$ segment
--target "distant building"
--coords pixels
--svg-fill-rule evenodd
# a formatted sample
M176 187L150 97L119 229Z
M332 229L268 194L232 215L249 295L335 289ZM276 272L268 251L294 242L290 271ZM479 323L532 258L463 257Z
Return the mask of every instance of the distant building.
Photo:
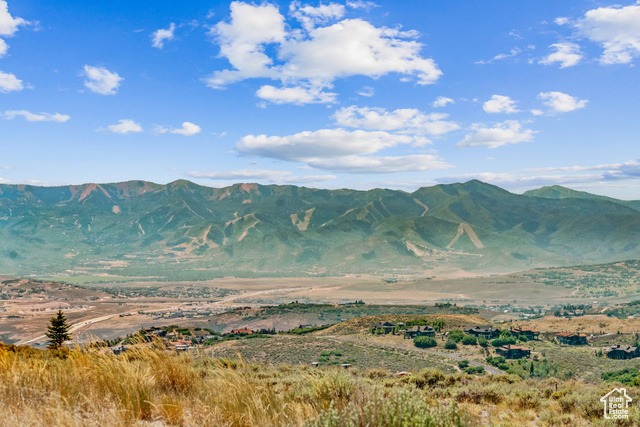
M231 332L231 334L237 334L235 335L243 334L250 335L254 333L254 331L250 329L246 328L242 328L238 329L233 329Z
M146 335L154 335L160 337L164 337L167 335L167 331L159 327L152 327L148 328L144 328L143 330Z
M490 339L498 338L501 331L490 326L474 326L465 328L464 332L469 335L473 335L477 338L481 338Z
M404 339L412 339L418 336L423 336L434 337L436 332L434 328L430 326L415 326L405 330L404 333Z
M540 332L536 330L525 328L514 328L510 330L512 333L517 335L520 337L524 337L528 339L529 340L536 340L539 338L539 334Z
M506 345L496 349L496 353L500 356L502 356L506 359L520 359L526 357L530 357L531 351L530 349L525 347L513 345Z
M640 352L637 347L630 346L626 345L627 346L622 346L619 344L612 347L606 352L606 356L611 359L619 360L630 359L640 357Z
M560 333L555 336L559 343L569 345L587 345L587 335L583 334L573 333Z
M122 353L127 351L127 348L123 345L119 345L111 348L112 352L113 350L114 355L118 355Z
M394 333L398 327L404 326L404 322L391 323L393 322L383 322L381 323L375 324L371 326L370 331L373 333L383 333L385 334Z

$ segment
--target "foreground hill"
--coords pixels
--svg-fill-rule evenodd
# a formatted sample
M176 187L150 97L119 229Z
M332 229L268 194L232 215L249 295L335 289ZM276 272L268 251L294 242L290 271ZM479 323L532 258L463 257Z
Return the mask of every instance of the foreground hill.
M172 279L199 279L227 275L282 275L368 273L410 273L441 268L483 272L515 271L532 267L615 261L640 257L640 212L635 208L639 203L599 197L568 197L550 197L547 191L518 195L479 181L422 188L412 193L380 189L367 191L310 189L305 187L245 184L216 189L181 180L164 185L140 181L122 183L51 187L0 184L0 273L17 275L58 273L69 270L73 274L104 275L108 281L117 276L158 277Z

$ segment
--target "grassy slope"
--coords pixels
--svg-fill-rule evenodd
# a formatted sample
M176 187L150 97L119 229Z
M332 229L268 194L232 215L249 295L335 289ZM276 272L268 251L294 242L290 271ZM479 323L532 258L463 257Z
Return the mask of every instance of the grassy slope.
M612 384L592 385L574 381L544 380L524 380L511 376L472 377L466 374L444 374L435 370L426 370L398 379L386 370L368 370L287 366L271 367L203 356L196 359L189 356L168 356L164 350L135 350L119 357L98 350L72 351L62 359L45 352L0 347L0 418L9 425L144 425L259 426L362 426L431 425L435 426L490 425L512 426L543 425L565 425L584 426L601 424L601 404L598 399L612 388ZM640 421L638 406L632 406L631 419L625 425L637 425ZM629 395L637 396L639 389L628 386Z

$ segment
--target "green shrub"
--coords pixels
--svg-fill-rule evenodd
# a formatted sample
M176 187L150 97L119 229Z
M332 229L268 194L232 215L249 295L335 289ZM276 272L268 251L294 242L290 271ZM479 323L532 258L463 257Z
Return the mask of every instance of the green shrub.
M462 340L462 344L465 345L477 345L477 339L474 337L469 335L465 335Z
M465 359L458 362L458 365L460 369L464 369L468 367L469 367L469 361Z
M486 372L485 371L484 367L480 366L470 366L463 370L466 372L466 373L474 375L482 375Z
M415 337L413 341L415 346L421 348L428 348L437 346L437 342L434 338L430 337L418 336L420 337Z
M488 343L487 339L483 338L479 338L478 340L478 344L482 347L487 347Z
M445 343L444 348L446 349L453 350L457 349L457 345L455 341L450 339Z
M453 330L448 333L448 337L449 339L454 341L457 343L461 341L462 341L465 336L464 332L461 330Z

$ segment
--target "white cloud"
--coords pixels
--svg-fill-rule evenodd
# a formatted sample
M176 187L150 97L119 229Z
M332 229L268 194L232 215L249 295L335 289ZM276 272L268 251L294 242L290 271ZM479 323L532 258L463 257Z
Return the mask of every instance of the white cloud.
M554 20L554 21L557 25L561 25L559 26L565 25L569 23L569 19L565 17L559 17Z
M515 120L508 120L501 123L494 124L494 127L487 127L484 125L476 124L472 126L474 132L465 136L463 140L456 144L460 147L479 147L496 148L506 145L532 141L536 131L528 129L523 129L519 121Z
M134 133L138 133L143 131L142 127L134 121L129 119L123 119L118 121L118 125L111 125L106 128L113 133L125 134Z
M70 116L57 113L53 114L47 113L40 113L38 114L32 113L26 110L9 110L4 113L4 119L12 120L17 117L22 117L26 120L30 122L57 122L61 123L69 120Z
M533 109L529 111L535 116L539 116L544 115L544 112L542 110L538 109Z
M561 92L553 91L549 92L541 92L537 97L544 100L544 105L548 106L552 111L561 113L573 111L579 109L584 108L588 102L588 100L580 100L577 98Z
M338 19L343 10L333 4L318 8L306 9L305 17L313 17L313 26L308 25L302 30L287 30L284 17L273 4L252 5L241 2L232 2L230 22L218 22L211 32L220 47L220 54L229 60L232 68L215 72L205 80L209 87L222 88L229 84L251 78L267 78L281 81L284 88L314 88L318 94L325 88L331 88L335 79L359 75L376 78L391 73L415 77L420 85L434 83L442 73L433 60L421 57L422 44L411 39L416 37L416 32L374 26L362 19L346 19L328 26L314 26L329 19ZM273 96L281 102L286 102L287 96L270 89ZM292 96L293 103L300 103L300 96ZM333 97L325 97L326 102L332 102ZM300 9L296 8L296 13L302 13Z
M522 52L521 48L515 47L511 49L509 53L501 53L496 55L490 59L488 60L480 60L474 62L477 64L488 64L497 61L516 56Z
M405 156L348 156L332 158L319 158L308 161L308 164L314 167L331 171L359 174L394 173L413 171L420 171L439 170L453 167L451 165L434 155L409 155Z
M376 7L379 7L379 5L375 3L370 1L356 0L348 0L346 3L347 6L354 9L364 9L368 11Z
M341 109L335 112L334 119L339 126L344 126L369 130L396 131L404 133L438 135L459 129L459 125L453 122L444 120L449 116L447 114L439 113L426 114L417 109L398 109L391 112L381 108L374 108L350 106Z
M195 178L202 178L215 180L248 181L266 181L270 183L280 184L324 182L336 179L336 175L302 175L298 176L288 171L267 170L253 169L244 169L240 170L207 172L192 171L187 173L188 176Z
M13 91L19 91L24 88L21 80L17 78L14 74L7 73L0 71L0 93L7 93Z
M575 43L569 42L563 42L550 45L549 48L555 49L555 51L539 61L540 64L550 65L557 62L560 62L560 68L568 68L577 65L582 60L583 56L581 52L580 46Z
M190 122L183 122L182 127L178 129L176 129L169 131L169 132L173 134L177 134L185 136L192 136L197 134L201 132L201 127L197 125Z
M485 102L483 105L483 110L488 113L501 113L512 114L521 111L516 108L516 102L507 96L497 95L493 95L490 100Z
M0 0L0 37L11 37L18 31L19 27L28 24L28 22L21 18L16 18L12 17L8 10L8 3L4 0ZM0 38L0 58L4 56L8 50L8 46L4 40Z
M368 132L360 130L350 131L339 128L337 129L323 129L315 131L307 131L287 136L246 135L235 146L243 155L265 157L282 160L306 162L310 159L369 154L375 153L383 149L392 147L402 144L409 144L415 141L413 137L405 135L397 135L382 131Z
M309 31L319 24L325 24L330 21L338 19L344 16L345 12L345 6L337 3L321 4L317 7L315 7L308 5L303 6L297 1L293 1L290 5L290 14L301 23L304 28Z
M151 34L152 46L161 50L164 46L165 41L168 41L174 39L174 32L176 27L174 23L171 23L168 29L159 29Z
M86 65L84 67L84 76L88 78L84 82L85 87L95 93L105 95L111 95L116 94L117 89L124 79L114 72L111 72L103 67L97 67Z
M327 92L323 91L321 87L301 87L303 86L277 88L270 85L263 85L256 92L256 96L267 101L277 104L292 103L298 105L314 103L336 103L337 93Z
M369 86L365 86L357 92L358 95L366 97L370 97L374 96L375 92L374 88Z
M618 64L629 63L636 57L640 56L640 3L624 7L616 6L598 8L590 10L574 24L579 34L593 42L600 44L604 51L600 58L601 64Z
M455 103L455 101L451 98L446 97L442 96L440 96L436 98L436 99L432 104L434 108L445 107L446 105Z
M349 131L339 128L337 129L323 129L313 132L309 131L287 136L246 135L235 146L242 155L263 157L294 162L302 162L314 168L353 173L375 173L440 169L451 166L434 155L384 156L368 156L382 150L404 144L424 144L424 138L405 135L399 135L381 131L368 132L363 130Z

